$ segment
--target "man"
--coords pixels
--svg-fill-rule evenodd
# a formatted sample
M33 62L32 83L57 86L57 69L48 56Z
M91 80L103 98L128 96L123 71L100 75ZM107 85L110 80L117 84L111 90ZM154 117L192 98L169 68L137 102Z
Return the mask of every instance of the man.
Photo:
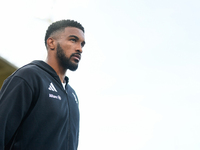
M75 92L68 83L68 77L65 76L67 69L74 71L77 69L81 57L82 49L85 43L84 34L84 29L80 23L72 20L62 20L51 24L46 31L45 44L48 52L46 62L40 61L34 61L29 64L22 67L5 80L0 93L0 150L6 149L13 150L76 150L78 145L79 129L79 118L78 99Z

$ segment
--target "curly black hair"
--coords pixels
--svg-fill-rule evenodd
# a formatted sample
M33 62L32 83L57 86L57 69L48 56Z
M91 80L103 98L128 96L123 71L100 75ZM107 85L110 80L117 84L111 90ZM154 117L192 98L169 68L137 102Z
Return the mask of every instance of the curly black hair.
M81 29L84 33L84 28L79 22L72 20L59 20L61 21L57 21L51 24L46 31L45 40L45 45L47 48L47 40L51 35L53 33L59 30L62 30L66 28L67 27L75 27Z

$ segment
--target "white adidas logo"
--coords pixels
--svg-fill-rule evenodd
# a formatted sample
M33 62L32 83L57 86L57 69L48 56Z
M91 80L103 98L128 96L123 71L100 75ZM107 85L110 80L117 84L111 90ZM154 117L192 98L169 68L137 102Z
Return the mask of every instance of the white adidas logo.
M57 92L56 88L54 86L51 82L48 89L51 91Z

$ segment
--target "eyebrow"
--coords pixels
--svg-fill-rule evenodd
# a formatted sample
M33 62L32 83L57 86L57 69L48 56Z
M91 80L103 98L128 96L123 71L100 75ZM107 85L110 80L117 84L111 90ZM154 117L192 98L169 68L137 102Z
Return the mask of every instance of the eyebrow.
M78 40L80 39L78 37L74 35L70 35L69 37L73 37L77 39Z
M74 35L70 35L69 37L72 37L76 39L76 40L80 40L78 39L80 38ZM86 42L84 41L81 43L82 47L84 46Z

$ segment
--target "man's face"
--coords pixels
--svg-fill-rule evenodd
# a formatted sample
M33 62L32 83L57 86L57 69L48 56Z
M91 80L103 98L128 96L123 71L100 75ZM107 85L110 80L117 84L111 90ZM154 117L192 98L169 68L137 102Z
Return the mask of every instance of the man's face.
M66 27L64 32L59 35L62 35L58 38L57 43L57 53L56 55L58 59L59 64L65 69L71 69L69 70L74 71L78 68L78 64L81 58L82 49L85 44L85 40L83 31L77 28L73 27Z

